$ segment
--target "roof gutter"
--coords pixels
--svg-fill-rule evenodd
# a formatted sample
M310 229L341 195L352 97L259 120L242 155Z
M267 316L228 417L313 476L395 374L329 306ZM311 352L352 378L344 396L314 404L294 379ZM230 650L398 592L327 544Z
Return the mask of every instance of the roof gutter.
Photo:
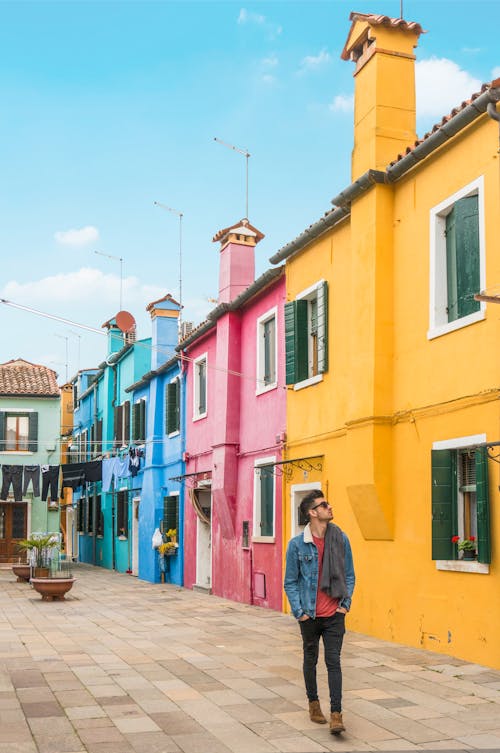
M146 373L142 378L123 390L128 393L146 386L154 377L160 375L168 370L178 362L180 357L177 355L175 355L155 370L152 370Z
M296 252L300 251L315 239L333 227L350 214L350 203L376 184L386 184L393 183L464 128L486 112L492 113L488 105L500 101L500 80L496 79L490 88L481 94L467 106L461 110L402 158L383 171L369 170L330 201L336 208L327 213L320 219L270 257L270 262L275 264L287 259Z

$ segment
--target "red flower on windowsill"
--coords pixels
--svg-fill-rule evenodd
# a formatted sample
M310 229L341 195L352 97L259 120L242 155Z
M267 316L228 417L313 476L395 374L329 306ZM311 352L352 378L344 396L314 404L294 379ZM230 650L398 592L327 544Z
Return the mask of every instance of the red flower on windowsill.
M451 538L452 543L457 544L458 551L476 551L476 536L470 536L463 539L456 535Z

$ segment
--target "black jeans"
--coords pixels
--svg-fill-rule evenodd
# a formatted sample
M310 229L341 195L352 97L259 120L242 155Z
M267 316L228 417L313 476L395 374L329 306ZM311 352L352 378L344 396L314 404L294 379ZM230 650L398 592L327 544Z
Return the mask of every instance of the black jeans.
M0 499L6 500L8 495L11 484L12 484L14 497L15 501L18 502L22 501L22 479L23 467L19 465L9 465L3 464L2 467L3 474L1 495L0 493Z
M331 712L342 712L342 678L340 657L345 629L345 615L337 611L332 617L320 617L299 622L303 643L303 671L307 696L309 701L318 700L316 669L319 653L319 641L322 636L324 646L325 662L327 668L330 699L330 706Z
M58 500L58 486L60 467L58 464L53 466L42 466L42 495L41 497L42 501L47 501L48 492L50 486L50 492L51 502L54 502Z
M32 481L33 497L40 497L40 465L33 465L31 466L27 465L24 466L23 489L23 495L26 495L30 480Z

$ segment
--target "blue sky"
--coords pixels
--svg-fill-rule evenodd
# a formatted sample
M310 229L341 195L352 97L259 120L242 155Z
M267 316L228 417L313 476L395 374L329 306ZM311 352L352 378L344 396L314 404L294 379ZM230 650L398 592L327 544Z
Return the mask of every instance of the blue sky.
M330 207L330 199L350 182L350 154L352 146L352 64L339 59L349 28L350 10L399 16L399 0L299 2L141 2L0 1L0 139L1 158L0 183L0 297L99 329L119 308L119 262L94 254L95 250L123 259L123 306L137 318L139 338L151 334L144 306L167 292L178 295L178 218L154 205L155 200L183 212L183 286L184 318L199 322L211 307L218 290L218 251L212 235L245 215L245 159L213 141L215 137L250 151L249 220L267 235L257 249L257 274L267 269L269 257ZM492 1L404 0L404 18L420 22L427 31L417 47L418 132L420 136L440 117L500 72L498 37L500 3ZM64 382L68 347L68 375L104 360L105 338L1 305L0 363L18 357L52 366Z

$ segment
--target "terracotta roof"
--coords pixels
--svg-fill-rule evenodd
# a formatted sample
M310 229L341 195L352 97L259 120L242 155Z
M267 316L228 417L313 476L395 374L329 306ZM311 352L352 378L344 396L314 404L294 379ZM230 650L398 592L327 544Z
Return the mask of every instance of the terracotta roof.
M387 26L389 27L412 31L418 34L425 33L425 31L419 23L406 21L402 18L394 18L384 15L370 14L366 14L355 12L351 12L349 19L351 21L365 21L372 26Z
M172 297L171 294L166 294L165 296L159 299L149 303L146 307L146 310L149 311L157 304L162 302L169 301L178 306L182 305Z
M260 231L249 223L248 219L244 218L233 225L218 231L213 237L212 242L220 241L229 231L239 232L243 235L244 230L248 230L250 235L255 235L257 243L265 237Z
M470 98L464 101L459 105L452 109L450 113L442 117L440 121L433 126L431 130L424 134L424 136L408 146L404 152L397 155L396 159L391 162L390 165L394 165L404 157L412 152L415 148L421 144L444 125L449 122L452 118L478 98L481 94L490 89L494 89L500 87L500 78L498 78L489 83L483 84L480 91L472 94Z
M60 393L56 378L56 372L48 367L41 365L33 364L22 359L15 359L0 365L0 395L5 396L31 396L58 397Z

